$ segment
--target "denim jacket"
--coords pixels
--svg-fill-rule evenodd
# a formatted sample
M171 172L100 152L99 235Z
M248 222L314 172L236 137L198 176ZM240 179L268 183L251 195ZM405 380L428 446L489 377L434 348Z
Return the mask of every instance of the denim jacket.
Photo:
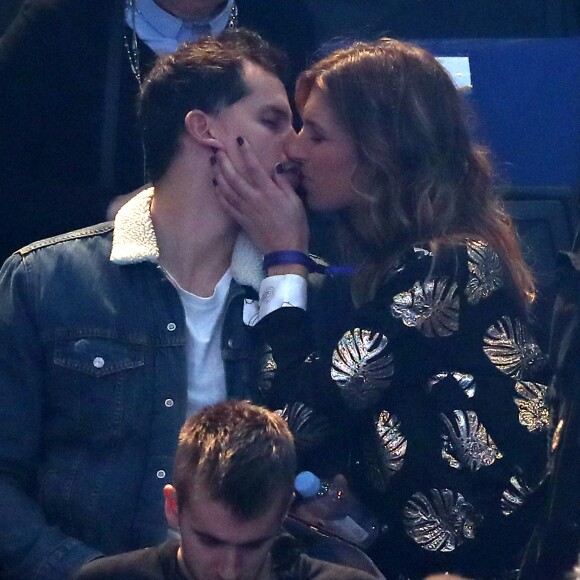
M121 209L114 223L106 223L35 243L9 257L0 273L0 578L64 579L79 565L103 553L109 554L156 544L166 538L162 488L171 481L172 463L179 430L186 417L187 385L184 312L178 294L157 263L158 251L149 211L152 189L138 196ZM237 241L231 269L234 280L230 289L222 338L222 349L229 395L235 398L260 399L253 389L261 350L242 322L243 298L254 293L261 275L261 262L247 241Z

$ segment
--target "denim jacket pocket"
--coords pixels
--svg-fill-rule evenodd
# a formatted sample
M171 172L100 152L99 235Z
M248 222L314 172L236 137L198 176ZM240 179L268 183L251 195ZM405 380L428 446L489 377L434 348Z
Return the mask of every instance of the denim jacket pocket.
M53 437L66 436L78 437L87 442L121 441L136 430L140 436L146 427L151 397L150 389L155 380L146 362L146 348L140 345L97 337L87 337L55 343L51 358L52 365L51 376L46 399L48 428L54 427Z
M67 369L78 371L94 377L101 377L113 373L138 367L146 364L142 349L129 348L126 344L99 338L83 338L78 340L56 345L54 353L54 364Z
M132 495L136 492L138 470L119 468L135 460L132 444L149 436L152 407L152 387L155 383L151 358L146 347L128 342L98 337L82 337L55 342L47 353L50 371L44 399L45 435L52 443L46 455L39 475L40 487L40 499L48 518L60 522L61 527L68 535L90 538L92 533L83 527L88 521L93 530L99 529L107 523L102 519L107 512L112 488L118 493L120 487Z

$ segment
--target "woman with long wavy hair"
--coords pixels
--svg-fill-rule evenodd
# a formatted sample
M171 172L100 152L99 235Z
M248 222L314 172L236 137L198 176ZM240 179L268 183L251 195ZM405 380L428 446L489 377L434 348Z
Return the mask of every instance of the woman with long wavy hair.
M388 578L420 578L429 573L447 571L479 578L507 578L517 570L537 516L538 489L547 475L546 452L550 422L543 357L526 328L526 311L535 294L533 279L524 261L511 222L493 188L492 171L487 151L471 140L464 101L444 68L426 51L405 42L383 39L338 50L316 63L299 77L295 98L304 124L299 134L288 143L287 154L300 170L306 205L313 211L334 212L338 217L338 240L346 263L352 267L350 286L355 308L350 316L339 312L341 331L314 345L303 302L280 298L284 284L305 287L307 271L318 268L308 255L308 232L302 204L281 172L272 179L261 171L247 143L238 139L240 152L217 152L216 188L227 208L265 253L264 264L268 274L261 290L257 329L272 347L265 397L275 407L300 400L328 417L337 429L326 453L319 453L305 465L323 475L345 474L352 489L380 517L384 530L370 552Z

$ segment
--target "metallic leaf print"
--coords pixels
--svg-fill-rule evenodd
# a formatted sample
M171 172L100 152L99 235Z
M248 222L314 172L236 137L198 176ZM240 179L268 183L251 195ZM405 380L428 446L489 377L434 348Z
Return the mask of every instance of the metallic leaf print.
M480 300L488 298L492 293L503 285L503 277L501 263L498 255L485 242L481 241L470 240L467 244L468 263L468 267L470 275L465 291L468 303L473 304L478 304Z
M433 256L433 253L431 251L424 248L418 247L413 247L413 251L416 257L420 259Z
M450 552L454 550L466 540L474 538L476 529L482 521L482 516L476 514L472 505L466 502L463 496L459 493L455 495L450 489L431 489L431 502L423 493L416 493L408 500L403 512L404 518L404 525L407 535L426 550L440 552Z
M296 402L287 405L282 409L275 412L284 419L285 419L292 434L297 448L302 451L312 449L326 441L331 437L333 432L331 424L328 418L322 415L318 414L311 408L301 402Z
M314 351L315 352L311 352L305 359L304 362L307 364L312 364L319 360L320 356L318 352Z
M452 372L444 372L438 373L429 378L427 383L429 392L434 388L442 381L449 377L453 378L468 398L472 398L475 394L476 388L475 378L471 374L456 371Z
M356 470L364 469L366 479L378 492L383 493L387 491L390 478L396 473L402 469L407 448L407 441L400 431L400 424L396 417L392 415L387 411L381 411L376 417L374 435L364 436L359 447L361 453L359 460L355 461Z
M272 385L272 380L274 379L277 369L277 365L273 357L271 346L265 345L263 353L260 362L260 366L259 385L261 390L266 391L270 390Z
M492 465L497 459L501 459L503 456L492 439L487 432L485 428L480 422L475 412L469 411L453 410L455 420L453 424L444 414L439 414L448 431L443 437L442 457L448 461L451 467L458 469L465 467L473 471Z
M407 448L407 441L400 431L400 424L396 417L383 409L379 414L375 422L375 429L378 436L380 460L386 474L391 475L402 469Z
M527 497L531 494L533 490L523 482L519 476L514 476L510 478L510 485L507 489L503 491L501 501L500 500L502 514L505 516L510 516L523 505Z
M546 395L548 387L539 383L520 381L515 383L515 389L518 396L513 398L519 410L519 422L523 425L531 432L539 430L542 431L547 430L550 425L550 412L546 402Z
M457 293L457 285L454 281L451 285L447 278L432 280L422 284L417 280L411 290L395 295L391 307L391 312L395 318L400 318L406 326L416 328L424 335L428 337L438 336L442 337L449 336L459 328L459 297Z
M342 395L348 403L357 409L362 409L377 402L380 398L383 390L389 387L394 370L392 354L386 351L388 341L387 337L381 334L356 328L343 335L333 353L332 362L331 376L340 389Z
M515 379L525 378L528 374L530 369L542 360L543 356L538 346L532 339L526 329L519 319L514 319L504 316L492 326L488 328L485 336L483 350L491 362L503 373Z

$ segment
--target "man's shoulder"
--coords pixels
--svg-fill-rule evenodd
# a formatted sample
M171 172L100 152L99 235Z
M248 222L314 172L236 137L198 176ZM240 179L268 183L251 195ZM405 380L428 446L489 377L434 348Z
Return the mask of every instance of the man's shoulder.
M322 549L325 555L335 561L322 560L305 554L303 544L292 535L284 533L277 539L272 548L272 556L273 568L279 575L297 580L380 580L384 578L368 557L358 549L345 543L341 542L325 545ZM313 548L318 551L321 548L314 543ZM351 565L344 564L338 562L347 562Z
M113 222L105 222L97 225L87 227L36 241L23 247L15 252L21 256L26 256L44 248L60 245L70 242L97 237L106 237L110 235L114 228ZM63 246L65 249L67 246Z
M173 580L181 577L177 574L176 557L178 546L178 541L170 540L160 545L113 556L104 557L92 561L82 567L72 579L76 580Z

